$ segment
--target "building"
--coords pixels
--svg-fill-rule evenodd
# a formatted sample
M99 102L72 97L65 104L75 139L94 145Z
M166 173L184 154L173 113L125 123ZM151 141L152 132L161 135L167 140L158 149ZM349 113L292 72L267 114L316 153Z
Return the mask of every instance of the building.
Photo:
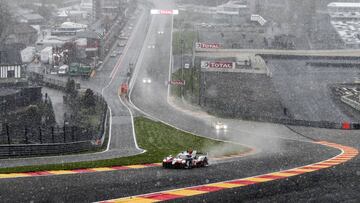
M122 6L129 2L128 0L92 0L92 5L93 5L92 9L94 21L100 19L105 16L108 16L109 18L113 18L119 14L122 9Z
M31 26L25 23L18 23L20 24L16 24L13 28L12 35L11 33L9 37L7 37L6 43L10 44L13 43L18 43L26 45L31 45L35 43L37 39L38 35L37 30Z
M328 4L327 8L330 16L332 17L330 18L335 18L341 20L360 20L360 3L342 2L333 2L329 4Z
M79 1L81 0L63 0L62 2L61 0L61 5L59 6L66 7L70 7L75 5L81 2Z
M352 2L333 2L329 4L328 5L328 11L331 12L360 12L360 3Z
M86 11L89 13L91 13L93 8L93 0L81 0L80 7L81 10Z
M44 19L40 14L34 13L28 13L30 14L25 14L21 15L19 21L23 23L27 23L33 25L43 24L44 23Z
M82 46L85 50L87 58L88 57L92 57L99 56L100 46L100 37L97 33L92 31L87 30L85 31L79 32L76 34L76 38L80 40L82 39L84 42Z
M230 15L248 15L249 13L249 9L246 3L247 2L239 1L230 1L225 4L217 6L216 8L216 12L217 14Z
M11 47L7 46L2 46L4 47L0 47L0 80L7 79L16 79L25 78L25 71L22 62L20 51Z
M51 30L51 35L54 36L73 36L77 34L75 33L86 30L88 26L84 24L82 24L71 22L63 22L60 27L54 28L56 29Z
M347 48L360 48L360 3L350 2L331 2L327 7L329 15L331 19L331 23L338 34Z

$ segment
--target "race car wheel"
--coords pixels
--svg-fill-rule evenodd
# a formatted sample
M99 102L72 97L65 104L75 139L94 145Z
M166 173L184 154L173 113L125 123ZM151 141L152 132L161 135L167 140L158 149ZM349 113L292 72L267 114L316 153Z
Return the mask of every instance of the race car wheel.
M208 164L208 160L209 159L205 158L202 164L203 167L210 165Z
M162 166L165 168L172 168L172 164L170 163L163 162Z

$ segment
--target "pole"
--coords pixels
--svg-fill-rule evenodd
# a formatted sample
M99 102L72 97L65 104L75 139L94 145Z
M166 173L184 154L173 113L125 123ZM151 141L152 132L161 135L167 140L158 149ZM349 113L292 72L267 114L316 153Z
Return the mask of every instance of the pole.
M54 127L51 127L52 143L56 142L55 141L54 136Z
M6 129L7 139L9 146L11 143L11 141L9 133L9 125L6 125Z
M26 144L30 143L28 141L28 136L27 135L28 131L26 126L25 128L25 134L24 132L25 136L25 144Z
M39 127L39 136L40 144L42 144L42 134L41 127Z
M63 129L63 140L65 144L66 142L66 127L64 124Z
M72 126L71 131L72 142L74 142L75 138L74 137L74 128L76 127Z
M184 67L183 62L183 45L184 43L182 37L181 39L180 43L181 41L180 47L181 45L181 78L183 82L184 80L184 69L183 65ZM181 96L183 99L184 93L185 85L182 85L181 88Z

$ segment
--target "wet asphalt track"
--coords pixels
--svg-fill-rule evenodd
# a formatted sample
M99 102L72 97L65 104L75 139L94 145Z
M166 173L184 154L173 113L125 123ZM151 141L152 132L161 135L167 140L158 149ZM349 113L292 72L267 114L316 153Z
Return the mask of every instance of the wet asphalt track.
M39 202L89 202L115 198L176 188L196 185L252 176L308 164L326 159L336 155L340 151L312 144L300 144L295 141L284 141L281 145L285 152L280 152L269 155L262 153L257 154L224 163L213 164L209 167L190 170L177 170L163 169L159 167L144 169L124 171L106 172L58 176L53 176L28 178L8 179L0 180L1 185L0 194L0 199L4 202L28 202L32 201ZM212 201L211 197L203 200ZM232 195L228 197L233 198L237 196Z

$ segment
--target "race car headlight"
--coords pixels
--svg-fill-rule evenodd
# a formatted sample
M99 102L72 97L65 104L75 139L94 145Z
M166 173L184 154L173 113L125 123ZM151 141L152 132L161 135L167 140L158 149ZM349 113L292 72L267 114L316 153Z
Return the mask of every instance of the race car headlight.
M224 125L224 129L227 129L229 127L226 125Z

